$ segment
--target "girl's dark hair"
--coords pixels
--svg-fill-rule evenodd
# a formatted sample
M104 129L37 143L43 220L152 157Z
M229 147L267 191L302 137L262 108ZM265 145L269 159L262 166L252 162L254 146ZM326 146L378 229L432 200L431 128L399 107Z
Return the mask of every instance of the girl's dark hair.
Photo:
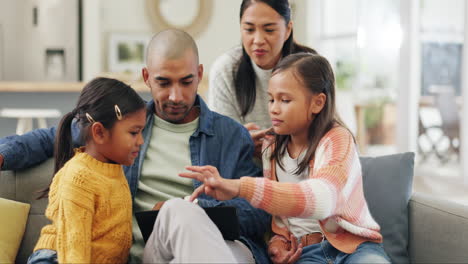
M283 58L277 66L273 69L273 75L290 70L293 75L311 94L316 95L322 93L326 94L326 100L324 106L320 112L316 114L311 124L308 129L308 148L304 158L299 164L295 174L299 175L307 169L309 165L309 161L313 159L318 145L323 136L336 125L347 128L341 120L338 115L335 108L335 80L332 68L327 59L317 54L303 53L296 53ZM284 169L283 165L281 161L287 150L287 146L290 141L290 135L275 135L275 148L271 156L272 160L276 160L281 168Z
M253 110L256 98L255 73L250 58L245 50L245 47L242 47L242 55L240 63L234 77L236 97L237 101L241 110L241 115L244 117ZM288 0L243 0L240 9L240 19L241 19L246 9L256 2L262 2L274 9L277 13L283 17L286 25L291 21L291 11ZM316 54L314 49L301 45L295 42L293 36L293 31L292 29L289 38L284 43L282 50L282 57L299 52L306 52Z
M100 77L92 80L86 84L81 93L75 109L63 116L57 128L54 151L55 161L54 175L61 169L68 160L72 158L74 154L71 127L73 120L76 120L80 129L80 142L85 142L88 138L88 130L92 122L87 118L86 114L89 114L94 121L99 122L107 129L111 129L118 119L116 113L115 104L119 108L122 116L132 113L145 108L145 103L134 89L122 82L114 79ZM40 190L38 199L48 197L50 184L47 188Z

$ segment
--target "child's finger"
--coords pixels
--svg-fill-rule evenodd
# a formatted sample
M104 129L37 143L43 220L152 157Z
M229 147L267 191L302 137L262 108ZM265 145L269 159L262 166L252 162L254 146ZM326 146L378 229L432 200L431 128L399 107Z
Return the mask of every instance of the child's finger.
M199 173L197 180L202 181L206 180L206 179L214 177L216 175L217 179L218 178L220 177L216 167L210 166L187 166L186 169L191 171L194 173Z
M298 261L302 253L302 244L290 258L289 257L288 263L294 263Z
M209 171L209 172L213 173L213 174L218 172L217 168L213 166L207 165L208 166L204 166L205 170Z
M265 130L251 131L250 133L253 140L255 141L259 139L264 137L266 133L269 129L263 129Z
M195 172L202 173L205 169L206 166L186 166L185 169L190 171Z
M207 179L214 178L215 178L214 175L215 174L212 170L212 169L209 168L205 168L202 173L206 182Z
M183 172L178 174L181 177L188 178L197 180L201 182L204 182L205 178L207 177L200 173L190 172Z
M254 123L250 122L252 123L248 123L244 125L245 128L250 131L251 130L256 130L260 129L260 127Z
M298 243L296 237L292 234L290 235L291 247L291 251L294 252L297 250Z
M203 183L202 185L201 185L195 189L193 193L190 196L190 197L189 201L192 202L200 195L203 193L204 193L204 187L205 187Z
M275 134L273 127L269 127L271 128L266 129L265 135L268 136L274 136Z
M288 263L288 259L289 261L291 254L292 256L292 252L291 251L287 251L287 253L283 255L279 255L277 259L278 263Z

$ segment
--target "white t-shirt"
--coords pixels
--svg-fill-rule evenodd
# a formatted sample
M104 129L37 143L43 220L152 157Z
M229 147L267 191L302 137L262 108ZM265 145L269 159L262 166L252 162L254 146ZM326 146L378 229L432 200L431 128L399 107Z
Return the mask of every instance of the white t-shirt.
M284 170L279 166L278 162L276 162L276 174L279 182L286 182L297 183L304 180L308 179L309 175L309 170L308 168L299 175L293 174L297 169L299 164L305 156L306 152L307 151L303 151L296 159L291 158L287 150L282 158L282 163ZM318 221L315 219L309 218L287 217L290 232L297 238L299 238L304 235L315 232L321 232L321 230Z
M145 155L133 208L135 212L151 210L156 203L160 201L164 201L176 197L183 197L189 195L193 192L193 182L191 179L179 177L178 173L185 171L185 167L192 165L191 160L189 142L190 136L197 130L199 123L199 117L191 122L183 124L175 124L165 121L154 114L154 121L150 141ZM133 214L133 222L132 226L133 230L134 240L130 253L132 262L142 263L139 258L143 256L144 242L136 220Z

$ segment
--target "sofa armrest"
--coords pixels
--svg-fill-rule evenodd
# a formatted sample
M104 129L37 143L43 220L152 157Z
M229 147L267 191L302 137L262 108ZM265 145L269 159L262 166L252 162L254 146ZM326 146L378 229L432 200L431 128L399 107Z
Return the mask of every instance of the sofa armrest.
M465 263L468 259L468 207L460 204L416 193L412 197L409 204L409 237L410 241L409 246L410 257L412 263Z

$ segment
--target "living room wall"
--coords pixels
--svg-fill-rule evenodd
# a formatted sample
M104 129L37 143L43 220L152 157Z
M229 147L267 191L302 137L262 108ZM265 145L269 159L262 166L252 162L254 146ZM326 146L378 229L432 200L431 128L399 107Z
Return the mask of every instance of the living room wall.
M102 0L98 2L93 0L84 0L84 14L85 23L89 25L88 29L84 27L84 36L85 42L89 40L90 46L84 49L84 57L87 58L87 52L93 53L89 60L84 62L85 81L103 72L107 72L109 68L108 62L109 44L109 39L112 34L133 34L146 35L149 37L160 30L152 25L146 5L146 1L142 0L137 1L127 0ZM201 33L194 37L199 47L200 61L205 66L205 73L209 72L211 65L217 57L227 50L236 45L240 44L239 11L242 0L214 0L212 12L209 22L206 27ZM296 15L294 17L295 37L299 42L307 44L307 25L306 21L307 9L307 0L292 0L291 4ZM173 14L175 18L170 20L175 20L181 15L178 11ZM99 50L94 50L98 42ZM170 10L180 10L175 7ZM97 13L95 6L100 10ZM179 1L174 1L174 6Z
M109 68L108 62L109 40L111 35L115 33L134 34L146 35L150 36L157 32L159 29L153 27L146 6L146 1L112 0L104 0L100 2L100 9L98 17L91 17L85 16L85 19L98 19L95 25L100 25L101 39L100 51L101 59L101 65L100 70L106 72ZM226 50L240 43L239 24L238 14L241 0L230 0L228 1L213 1L213 7L210 21L206 27L195 39L199 48L200 60L204 65L206 73L215 59ZM84 36L86 39L86 31ZM99 74L99 71L94 74Z

